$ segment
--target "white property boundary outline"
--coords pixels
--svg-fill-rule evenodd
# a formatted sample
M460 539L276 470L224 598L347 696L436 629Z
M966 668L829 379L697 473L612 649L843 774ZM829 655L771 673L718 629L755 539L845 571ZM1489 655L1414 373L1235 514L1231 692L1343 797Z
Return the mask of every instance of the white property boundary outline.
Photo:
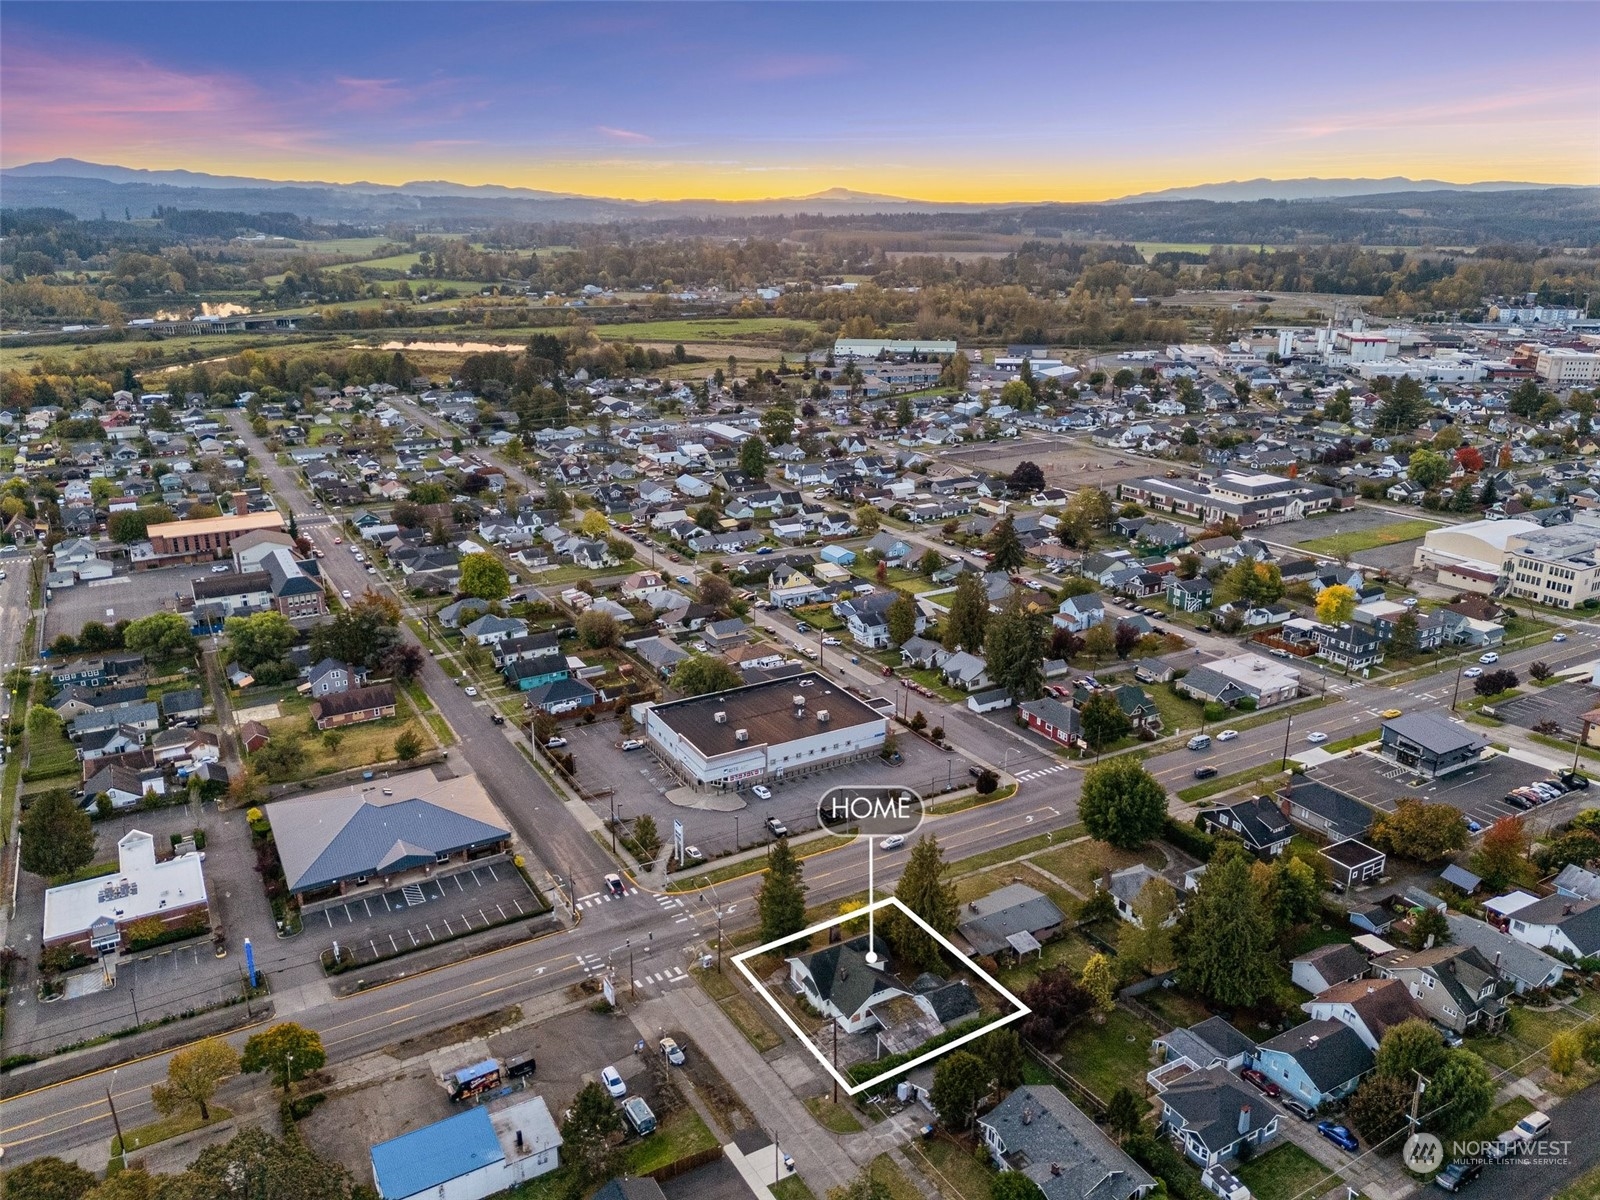
M798 932L743 952L732 959L733 963L784 1023L799 1039L835 1081L851 1095L857 1095L1001 1027L1031 1014L1032 1010L967 955L894 896L888 896L864 907L813 925ZM1015 1011L855 1086L834 1067L822 1050L768 991L746 964L746 960L843 923L857 920L877 910L894 906L1015 1007Z

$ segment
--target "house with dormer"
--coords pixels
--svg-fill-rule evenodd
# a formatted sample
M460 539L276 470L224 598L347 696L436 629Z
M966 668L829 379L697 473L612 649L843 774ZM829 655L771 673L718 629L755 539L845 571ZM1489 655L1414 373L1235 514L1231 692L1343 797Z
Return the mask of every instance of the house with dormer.
M868 962L869 937L863 935L849 941L837 943L819 950L788 958L790 984L798 995L824 1016L836 1022L843 1033L859 1033L878 1024L870 1009L895 997L910 995L910 990L889 972L888 943L882 938L871 938L870 946L877 958Z

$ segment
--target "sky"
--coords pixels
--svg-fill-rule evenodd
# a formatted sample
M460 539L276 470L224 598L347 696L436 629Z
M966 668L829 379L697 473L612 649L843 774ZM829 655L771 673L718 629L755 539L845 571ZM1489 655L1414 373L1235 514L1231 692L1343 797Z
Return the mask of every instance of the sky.
M946 202L1084 201L1229 179L1361 176L1600 184L1600 3L1380 3L683 3L38 3L10 0L0 7L0 166L65 157L124 166L331 182L441 180L640 199L797 197L836 187Z

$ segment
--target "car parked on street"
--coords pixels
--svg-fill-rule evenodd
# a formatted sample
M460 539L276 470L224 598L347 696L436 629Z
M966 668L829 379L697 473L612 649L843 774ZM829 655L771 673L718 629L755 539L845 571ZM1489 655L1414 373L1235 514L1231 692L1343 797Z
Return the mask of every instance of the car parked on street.
M1316 1117L1315 1110L1296 1099L1291 1097L1281 1098L1280 1104L1289 1112L1305 1122L1313 1121Z
M545 748L550 749L557 749L566 747L568 743L567 739L558 736L549 738L545 743Z
M1450 1163L1436 1175L1433 1182L1437 1187L1450 1192L1456 1192L1462 1190L1482 1175L1484 1163L1462 1159Z

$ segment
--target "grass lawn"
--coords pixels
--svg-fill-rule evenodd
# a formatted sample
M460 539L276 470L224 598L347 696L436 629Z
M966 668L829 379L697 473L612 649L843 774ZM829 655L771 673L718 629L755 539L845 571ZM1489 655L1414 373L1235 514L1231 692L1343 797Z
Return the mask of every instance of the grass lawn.
M1580 1023L1577 1016L1564 1009L1545 1012L1515 1006L1509 1009L1505 1030L1498 1040L1502 1054L1483 1054L1487 1060L1522 1073L1544 1061L1545 1051L1556 1034Z
M813 323L778 317L665 320L597 325L595 332L603 340L632 341L693 342L748 338L755 340L771 340L773 334L809 335L815 327Z
M752 1000L736 987L728 976L717 972L713 969L692 972L702 988L717 1003L724 1013L759 1052L764 1053L780 1045L782 1040Z
M1423 520L1401 520L1377 528L1341 533L1297 543L1301 550L1335 557L1422 538L1428 531L1439 527L1437 523Z
M777 1200L815 1200L814 1195L805 1184L798 1174L791 1174L769 1188Z
M1162 721L1162 736L1171 736L1179 730L1198 729L1202 721L1203 705L1193 699L1177 695L1165 684L1144 686L1144 690L1159 711Z
M1275 792L1289 778L1288 774L1280 771L1277 763L1269 763L1240 772L1204 781L1178 791L1177 796L1182 801L1192 803L1249 784L1266 781L1261 787L1255 790L1260 793Z
M1019 882L1043 891L1065 914L1074 911L1080 901L1057 883L1024 865L1015 865L965 876L955 882L958 902L964 905L1012 882Z
M1487 1142L1509 1129L1519 1120L1535 1109L1532 1103L1523 1097L1513 1097L1493 1110L1478 1122L1473 1128L1456 1139L1460 1141Z
M930 1141L913 1141L907 1145L907 1156L939 1190L945 1200L991 1200L995 1172L953 1143L940 1139Z
M819 1095L806 1098L804 1103L815 1119L825 1128L835 1133L844 1134L860 1132L863 1127L852 1110L844 1105L834 1103L829 1095Z
M1595 1167L1580 1176L1555 1196L1555 1200L1600 1200L1600 1167Z
M1138 997L1138 1001L1177 1028L1186 1028L1209 1018L1211 1014L1201 1001L1170 988L1156 988Z
M1148 1023L1119 1008L1108 1015L1102 1025L1085 1018L1069 1032L1061 1046L1061 1067L1087 1086L1104 1104L1119 1086L1126 1087L1138 1095L1143 1093L1145 1073L1150 1069L1149 1045L1156 1032Z
M130 1152L146 1148L154 1144L194 1131L230 1118L232 1113L213 1104L209 1120L203 1120L197 1111L168 1118L126 1131L126 1148ZM120 1156L123 1151L122 1143L114 1136L111 1141L110 1155L114 1157Z
M1087 896L1093 893L1096 881L1104 870L1116 871L1140 863L1156 869L1166 867L1166 856L1158 847L1152 846L1137 852L1123 851L1104 843L1091 839L1035 856L1037 863Z
M883 1186L890 1200L923 1200L923 1194L889 1154L885 1153L878 1156L870 1165L868 1170L872 1179Z
M658 1122L657 1130L630 1147L626 1153L627 1169L633 1176L639 1176L718 1145L716 1137L692 1107L684 1105Z
M1097 948L1086 939L1075 933L1063 933L1046 943L1039 955L1027 957L1021 964L1001 968L995 975L1011 992L1019 993L1041 973L1057 966L1066 966L1076 976Z
M340 728L337 747L330 749L324 742L322 733L301 737L308 761L297 777L309 778L392 760L396 738L408 728L427 745L428 737L409 717L397 717ZM266 724L274 739L294 734L305 735L308 723L307 714L285 715ZM289 706L280 702L280 710Z
M74 745L66 736L62 729L52 724L51 730L42 735L30 733L28 762L26 774L31 780L39 780L61 776L78 774L78 762Z
M1234 1169L1239 1178L1259 1200L1292 1200L1300 1196L1318 1197L1338 1183L1337 1175L1329 1171L1292 1142L1283 1139L1277 1147Z
M947 686L938 671L933 669L916 669L902 672L907 677L934 691L943 699L955 703L964 702L968 694L958 689ZM910 697L907 701L907 708L913 715L918 709L919 697ZM938 721L930 719L930 724L938 724Z

